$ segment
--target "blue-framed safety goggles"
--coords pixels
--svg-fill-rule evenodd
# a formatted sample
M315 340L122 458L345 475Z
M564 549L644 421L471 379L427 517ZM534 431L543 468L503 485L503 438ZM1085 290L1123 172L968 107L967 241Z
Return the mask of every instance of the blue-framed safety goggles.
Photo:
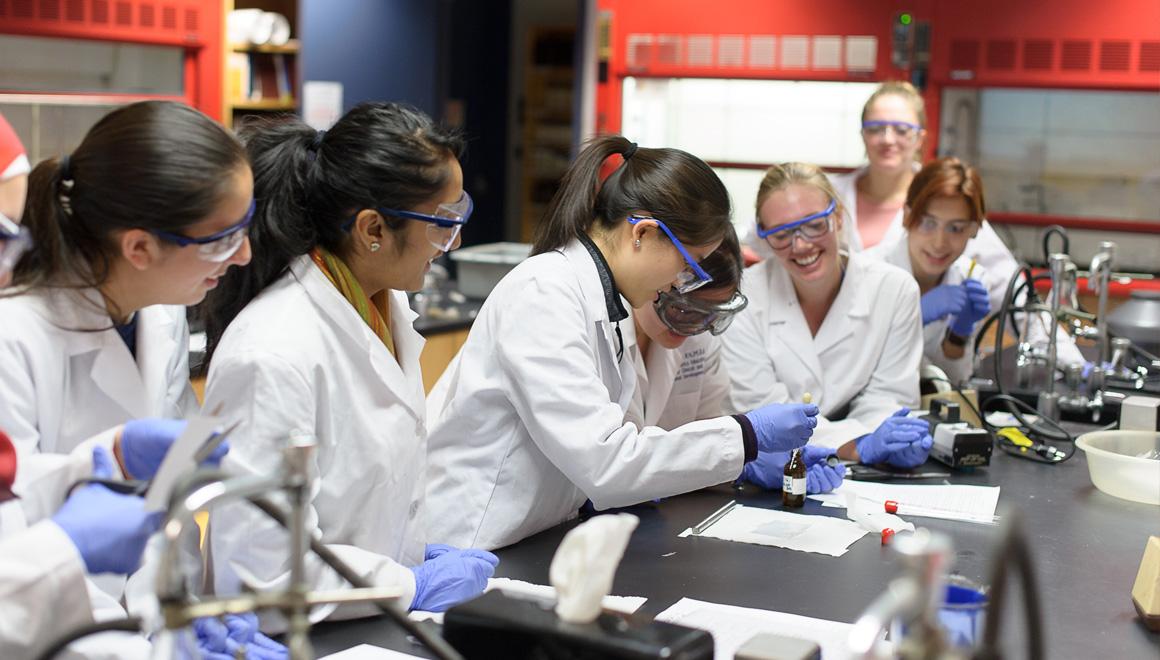
M880 137L884 135L887 130L891 131L900 139L908 140L913 139L922 128L921 126L909 122L876 120L862 122L862 129L864 134L869 137Z
M808 241L812 241L822 237L832 230L832 216L836 209L836 200L831 199L830 203L824 211L812 214L798 220L766 229L762 227L760 220L757 221L757 235L768 242L774 249L781 249L789 246L792 242L794 236L800 234Z
M468 221L474 210L473 199L464 190L459 200L449 204L440 204L437 208L435 214L427 214L413 211L396 209L385 207L375 207L376 211L382 215L418 221L427 223L427 238L433 246L444 252L448 252L456 247L462 228ZM344 224L343 229L349 231L357 218L357 214Z
M644 220L654 221L668 237L687 263L687 268L678 274L674 288L680 293L688 293L699 288L712 281L712 277L698 265L680 241L662 221L654 217L630 215L626 218L631 225L635 225Z
M32 245L31 233L28 229L0 213L0 275L10 272L23 255Z
M252 200L244 217L237 223L223 230L208 236L195 238L159 230L150 230L154 235L165 241L184 247L194 245L198 247L199 257L206 261L218 263L228 260L239 250L245 240L256 209L256 201Z

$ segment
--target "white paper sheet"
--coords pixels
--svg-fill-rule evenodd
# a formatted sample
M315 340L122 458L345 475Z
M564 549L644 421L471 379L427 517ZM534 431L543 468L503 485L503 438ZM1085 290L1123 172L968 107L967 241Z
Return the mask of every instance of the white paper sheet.
M759 633L771 633L815 642L821 647L823 660L844 660L851 657L845 644L853 624L830 621L779 612L724 605L684 598L657 616L658 620L706 630L713 634L715 645L715 658L732 658L744 643Z
M173 488L180 477L196 468L194 456L219 425L221 420L211 416L196 416L188 422L185 429L169 449L161 465L153 478L145 499L145 511L163 511L167 508Z
M529 582L500 577L489 579L485 592L498 589L506 594L549 601L556 601L556 591L552 586L535 584ZM602 601L602 607L607 610L628 614L635 613L648 599L644 597L606 595ZM442 625L443 619L443 613L412 611L409 617L415 620L430 620Z
M837 557L845 554L851 544L866 535L867 531L857 524L848 520L824 516L797 514L774 510L737 505L698 536L818 553ZM684 537L692 535L691 529L687 529L679 536Z
M361 645L333 654L318 659L320 660L394 660L416 658L420 657L366 644Z
M960 485L926 485L892 484L846 480L839 488L830 493L809 495L810 499L822 502L825 506L846 508L846 494L851 493L875 506L882 506L887 499L900 503L899 514L906 515L986 523L993 522L1000 491L999 487L991 487Z

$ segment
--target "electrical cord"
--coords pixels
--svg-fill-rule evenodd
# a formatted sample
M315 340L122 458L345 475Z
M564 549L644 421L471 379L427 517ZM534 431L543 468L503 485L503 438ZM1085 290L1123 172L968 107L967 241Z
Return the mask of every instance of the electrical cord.
M1018 570L1022 589L1025 619L1028 627L1027 650L1029 660L1042 660L1044 656L1044 633L1040 597L1029 545L1021 529L1022 517L1016 509L1004 513L999 543L992 554L993 559L990 580L989 602L986 612L982 643L973 656L973 660L998 660L1002 657L998 647L1000 624L1003 620L1007 579L1011 565Z
M1053 252L1050 249L1050 239L1054 236L1060 237L1062 249L1055 253L1070 254L1070 240L1066 228L1057 224L1045 228L1042 240L1043 254L1045 264L1050 264L1050 256Z
M142 620L138 617L124 617L80 626L69 631L64 635L57 638L37 656L37 660L51 660L73 643L85 637L97 634L114 631L136 633L142 633Z

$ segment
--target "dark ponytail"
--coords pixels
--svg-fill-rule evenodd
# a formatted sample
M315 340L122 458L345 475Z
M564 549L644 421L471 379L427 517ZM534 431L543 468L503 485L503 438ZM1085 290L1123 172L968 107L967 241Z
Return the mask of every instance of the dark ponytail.
M228 325L252 299L286 272L292 260L319 245L340 257L346 253L350 238L342 225L359 210L378 207L409 208L428 200L444 186L450 173L447 160L460 157L465 146L460 136L436 126L428 116L413 107L392 103L363 103L346 113L331 129L322 134L294 117L261 121L244 126L239 132L253 165L256 205L254 220L249 234L253 260L247 268L230 270L217 288L210 292L203 307L208 339L209 359ZM383 218L388 229L400 231L407 221L392 217Z
M603 136L590 141L568 170L537 229L532 254L539 254L561 248L588 231L595 220L608 230L630 213L647 212L662 220L681 241L691 245L704 245L720 239L730 228L730 204L728 194L722 182L704 161L683 151L669 148L640 148L622 136ZM601 185L599 178L601 167L608 158L616 154L627 155L625 161Z
M115 109L96 123L71 155L39 163L30 174L28 202L22 221L31 232L35 244L14 268L12 294L40 286L97 287L105 283L118 252L113 232L135 228L179 233L211 215L231 189L231 173L247 164L241 144L216 122L190 106L168 101L145 101Z

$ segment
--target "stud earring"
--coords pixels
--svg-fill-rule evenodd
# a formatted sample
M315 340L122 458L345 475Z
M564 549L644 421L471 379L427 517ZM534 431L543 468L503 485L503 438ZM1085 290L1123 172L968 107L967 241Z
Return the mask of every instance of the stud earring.
M634 247L636 248L640 248L641 247L641 243L640 239L635 239L634 243Z
M372 242L369 247L371 252L377 252L381 247L380 243L376 242Z

